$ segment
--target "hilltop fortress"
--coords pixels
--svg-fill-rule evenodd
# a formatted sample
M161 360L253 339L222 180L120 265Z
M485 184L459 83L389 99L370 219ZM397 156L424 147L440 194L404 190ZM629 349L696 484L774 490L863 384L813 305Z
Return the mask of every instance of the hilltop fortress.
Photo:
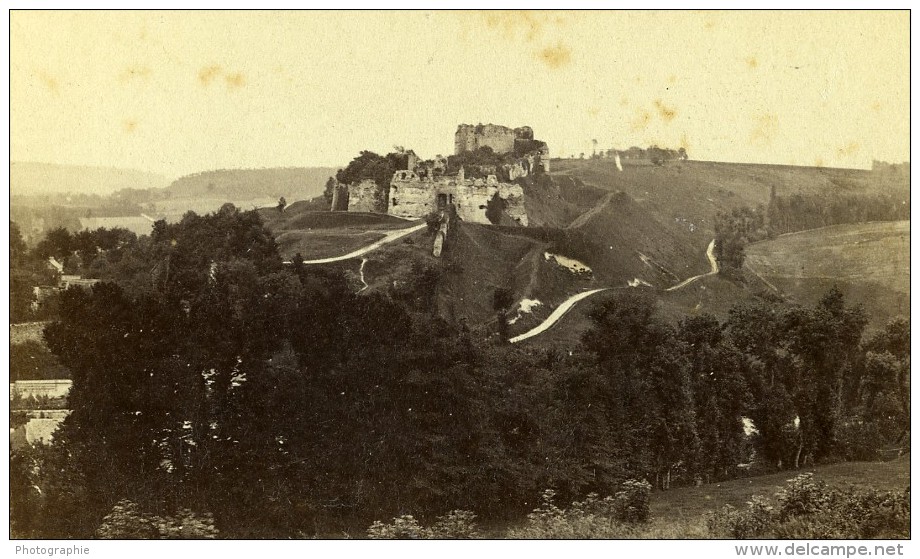
M513 129L495 124L477 125L460 124L455 134L455 154L448 158L439 156L422 162L412 150L399 154L400 165L387 185L380 185L372 179L337 186L333 193L332 210L345 210L342 194L347 191L347 211L386 213L399 217L415 219L453 207L460 219L471 222L528 225L523 188L515 180L549 171L549 152L545 143L534 139L533 130L527 126Z

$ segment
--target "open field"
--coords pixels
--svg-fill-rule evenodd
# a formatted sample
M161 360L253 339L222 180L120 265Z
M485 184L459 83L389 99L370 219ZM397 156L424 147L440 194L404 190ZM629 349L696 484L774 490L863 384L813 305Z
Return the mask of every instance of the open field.
M341 256L347 254L362 247L373 243L383 238L384 234L365 231L339 230L313 230L311 231L286 231L276 235L276 240L280 254L284 260L290 260L298 251L305 260Z
M870 327L879 327L896 315L909 315L910 225L909 221L840 225L779 236L775 239L753 244L746 248L746 266L753 272L801 304L814 304L832 285L837 285L851 304L858 302L864 305L870 316Z
M341 256L382 239L388 231L410 227L413 222L383 214L348 212L310 211L304 210L305 204L294 203L283 212L279 212L275 207L267 207L259 210L259 214L277 241L282 258L289 261L298 251L306 260L313 259Z

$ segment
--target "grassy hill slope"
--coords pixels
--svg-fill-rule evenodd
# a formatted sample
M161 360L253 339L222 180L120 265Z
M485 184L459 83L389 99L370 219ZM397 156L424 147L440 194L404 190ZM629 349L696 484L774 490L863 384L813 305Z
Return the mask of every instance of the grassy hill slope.
M896 192L906 197L909 193L909 184L897 176L865 170L695 161L673 162L663 166L625 166L623 171L618 171L614 161L605 159L591 160L553 160L553 175L569 175L583 181L585 185L598 187L608 191L624 191L662 221L674 221L710 237L713 232L713 218L718 211L741 206L755 207L769 202L771 190L775 186L777 196L784 196L796 193L811 194L834 192L849 194L872 192Z
M898 315L909 316L910 268L910 222L903 221L840 225L783 235L771 240L753 244L746 248L746 267L797 302L814 305L827 290L836 284L850 303L860 302L865 306L870 316L870 327L881 327L890 318Z

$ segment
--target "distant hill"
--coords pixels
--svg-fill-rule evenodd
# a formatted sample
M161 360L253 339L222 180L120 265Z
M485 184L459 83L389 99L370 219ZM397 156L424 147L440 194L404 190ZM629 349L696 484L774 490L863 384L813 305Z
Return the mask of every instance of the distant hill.
M167 188L172 199L201 198L224 198L232 200L285 197L289 203L299 200L307 200L322 194L327 179L335 174L338 168L330 167L291 167L287 168L241 169L227 169L201 172L181 177L172 182Z
M12 195L41 195L62 193L107 195L118 190L129 188L140 189L158 188L167 187L170 179L162 175L132 169L28 162L10 162L10 186Z

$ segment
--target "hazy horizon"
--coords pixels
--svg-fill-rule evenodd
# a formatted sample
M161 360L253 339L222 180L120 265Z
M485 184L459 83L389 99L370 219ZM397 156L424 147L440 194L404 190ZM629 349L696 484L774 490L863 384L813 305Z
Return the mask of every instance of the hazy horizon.
M909 13L905 12L11 12L11 161L135 169L174 178L208 170L283 167L340 167L366 148L383 154L400 144L424 157L453 153L453 135L460 122L531 126L555 158L591 152L593 138L601 149L653 145L687 149L692 159L743 163L868 168L872 160L909 161Z

